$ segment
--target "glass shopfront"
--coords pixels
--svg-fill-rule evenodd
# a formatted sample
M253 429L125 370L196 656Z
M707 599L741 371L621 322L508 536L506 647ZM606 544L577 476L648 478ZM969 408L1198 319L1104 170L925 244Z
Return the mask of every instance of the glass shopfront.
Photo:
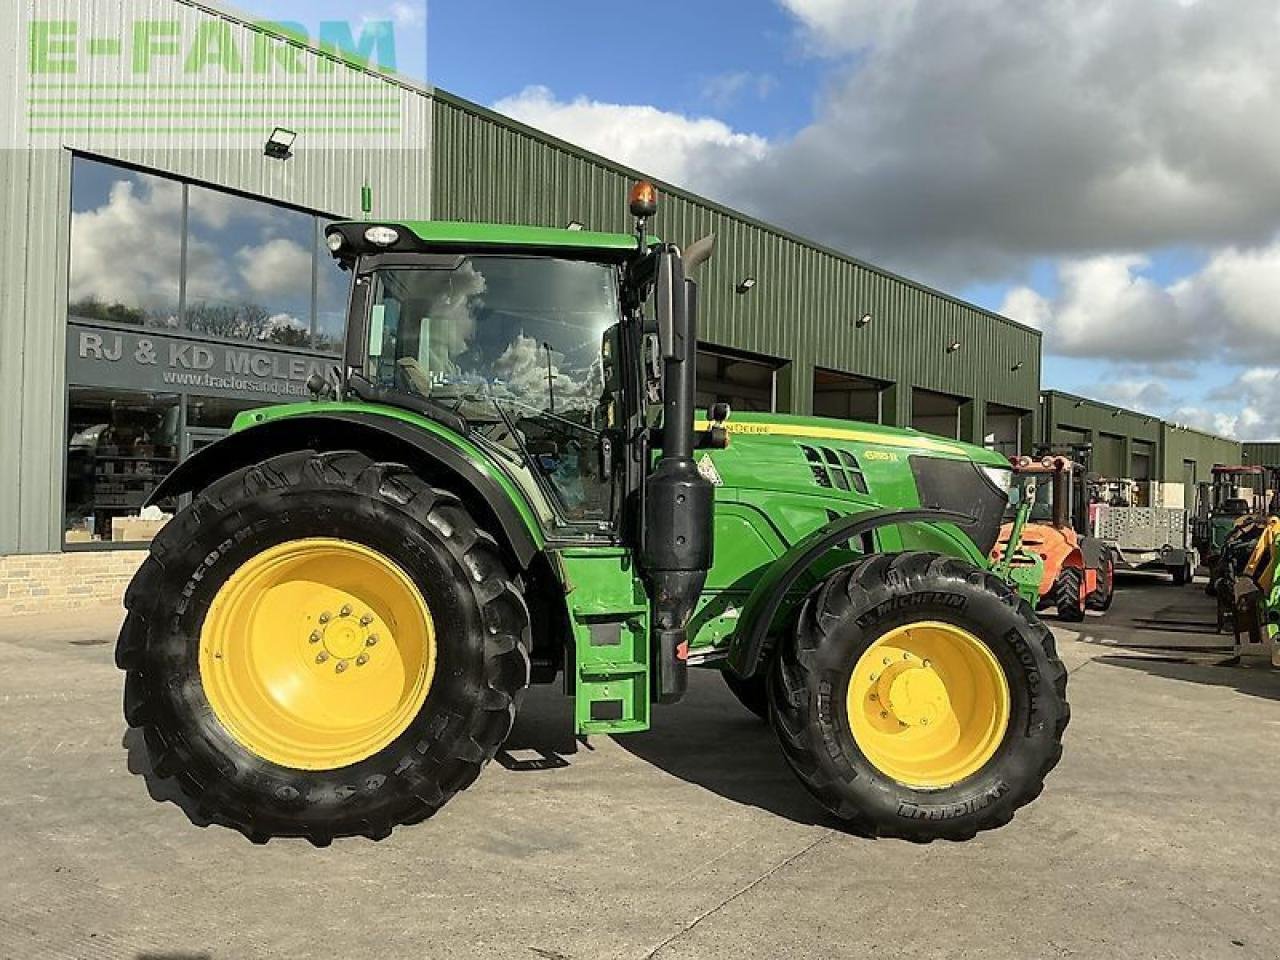
M306 379L336 364L345 322L346 279L323 246L323 217L77 156L73 163L70 272L67 325L67 442L64 543L70 549L110 545L136 545L150 539L177 506L170 502L143 512L143 505L161 479L186 457L224 435L238 413L261 405L307 399Z

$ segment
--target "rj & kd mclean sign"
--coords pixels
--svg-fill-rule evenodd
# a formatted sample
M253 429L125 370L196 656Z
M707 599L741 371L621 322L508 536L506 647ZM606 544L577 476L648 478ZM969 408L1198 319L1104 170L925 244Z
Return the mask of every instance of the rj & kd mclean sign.
M69 324L67 366L69 385L118 387L149 392L236 396L246 398L308 398L306 382L313 372L323 373L337 362L337 358L245 345L186 340L142 331L138 333Z

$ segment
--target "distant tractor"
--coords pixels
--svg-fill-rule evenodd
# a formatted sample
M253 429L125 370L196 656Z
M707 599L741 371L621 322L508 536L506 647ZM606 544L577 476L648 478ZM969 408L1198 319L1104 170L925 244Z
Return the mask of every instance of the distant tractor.
M1265 488L1266 468L1262 466L1219 465L1212 467L1212 482L1200 493L1200 501L1196 506L1196 517L1193 527L1193 545L1198 552L1201 564L1212 571L1231 532L1252 517L1257 520L1265 516L1267 506ZM1240 496L1241 487L1250 487L1249 496Z
M1101 541L1085 534L1087 506L1084 465L1065 455L1048 455L1035 459L1025 456L1010 458L1015 474L1011 510L1023 499L1030 501L1029 519L1021 531L1021 552L1038 557L1040 574L1038 608L1055 607L1058 618L1070 622L1083 621L1087 609L1105 611L1111 606L1114 594L1114 559L1111 549ZM991 556L998 566L1016 535L1016 519L1011 517L1003 526Z
M330 377L312 377L313 401L244 412L229 436L186 460L154 491L153 501L186 495L191 503L161 530L126 596L128 614L117 645L127 723L141 729L154 772L173 779L204 817L234 826L256 842L287 834L324 844L343 835L387 836L396 825L421 821L474 781L508 736L527 685L564 678L578 735L632 735L650 728L652 706L681 700L691 665L720 671L746 706L768 713L785 757L806 790L853 831L918 840L961 840L1002 825L1036 796L1059 757L1067 719L1066 674L1048 628L988 566L1012 480L1009 464L990 450L909 430L779 414L731 417L727 406L694 412L698 288L689 277L712 253L710 241L680 249L647 233L657 194L641 183L631 194L634 235L419 220L328 225L327 246L352 277L344 359ZM622 798L617 830L643 830L646 817L679 816L679 810L639 810Z

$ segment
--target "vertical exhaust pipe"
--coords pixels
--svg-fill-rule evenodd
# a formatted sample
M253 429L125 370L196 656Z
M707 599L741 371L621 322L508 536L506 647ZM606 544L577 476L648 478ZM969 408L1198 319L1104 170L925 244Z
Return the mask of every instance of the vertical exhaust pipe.
M677 702L687 689L688 623L701 593L712 562L714 486L699 473L694 458L694 430L697 329L697 285L685 276L685 263L675 247L660 250L656 288L659 339L663 356L663 403L662 456L647 481L641 561L651 587L655 675L653 692L658 703ZM691 267L710 254L710 243L689 259Z

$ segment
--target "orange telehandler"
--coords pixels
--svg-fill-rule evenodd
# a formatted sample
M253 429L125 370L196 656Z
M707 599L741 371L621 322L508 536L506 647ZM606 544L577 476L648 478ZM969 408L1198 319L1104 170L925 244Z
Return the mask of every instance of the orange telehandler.
M1022 533L1021 547L1040 557L1043 563L1039 608L1055 606L1060 620L1083 621L1086 609L1107 610L1113 600L1115 560L1111 549L1105 542L1081 532L1086 529L1085 466L1066 455L1049 454L1037 459L1025 456L1011 458L1015 476L1010 509L1016 507L1018 497L1030 489L1034 498L1028 523ZM1005 523L992 554L993 560L999 560L1008 546L1013 524ZM1018 483L1021 478L1035 482Z

